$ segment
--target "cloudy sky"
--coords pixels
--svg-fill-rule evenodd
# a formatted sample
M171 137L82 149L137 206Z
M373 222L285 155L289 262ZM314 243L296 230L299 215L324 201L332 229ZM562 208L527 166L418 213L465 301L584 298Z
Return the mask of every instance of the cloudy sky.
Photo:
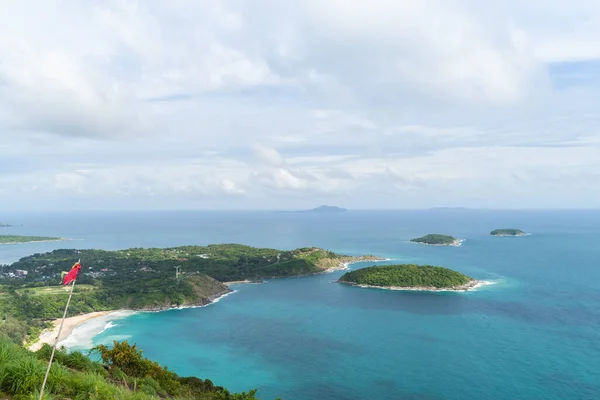
M600 2L596 0L306 0L108 1L104 2L0 0L0 208L5 210L58 209L289 209L331 204L353 208L419 208L443 206L510 208L588 208L600 206Z

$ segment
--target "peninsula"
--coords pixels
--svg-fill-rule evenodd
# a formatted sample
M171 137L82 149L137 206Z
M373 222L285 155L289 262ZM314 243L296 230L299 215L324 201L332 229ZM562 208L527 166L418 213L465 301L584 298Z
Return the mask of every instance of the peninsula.
M47 253L31 255L3 268L2 292L6 295L0 297L0 310L11 309L11 324L0 324L0 334L4 331L16 341L21 342L35 335L35 327L42 328L51 319L59 318L68 293L59 286L62 271L68 271L76 260L81 259L82 267L70 308L71 315L93 312L123 309L138 310L162 310L172 308L202 306L231 291L225 282L246 281L254 282L269 278L290 277L323 273L347 268L347 264L360 261L376 261L381 259L373 256L356 257L343 255L315 247L306 247L288 251L235 244L221 244L204 246L186 246L170 248L136 248L115 251L93 250L56 250Z
M453 270L437 266L406 264L399 265L374 266L356 270L345 273L337 282L362 287L395 290L428 291L466 291L476 287L483 283Z
M526 236L527 234L523 231L519 229L509 228L507 229L496 229L490 232L490 235L495 236Z
M33 236L28 236L6 235L0 235L0 244L16 244L29 243L42 242L59 241L66 240L66 239L58 237Z
M449 235L439 234L428 234L418 238L411 239L410 242L418 243L422 244L438 246L459 246L463 241Z

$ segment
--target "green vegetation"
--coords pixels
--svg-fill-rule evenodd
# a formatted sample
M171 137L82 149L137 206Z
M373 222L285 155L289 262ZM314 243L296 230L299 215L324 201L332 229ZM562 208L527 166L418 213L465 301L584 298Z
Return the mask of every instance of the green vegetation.
M56 352L46 388L45 399L110 400L116 399L125 400L179 399L184 400L255 400L255 390L245 393L234 394L219 386L215 386L211 381L192 377L181 377L168 369L143 357L141 350L124 342L115 342L112 350L100 345L95 349L103 362L95 362L79 352L67 353L64 349ZM0 399L37 399L52 347L45 345L36 353L30 352L4 338L0 338Z
M122 276L120 281L110 277L110 281L94 280L94 285L76 285L69 309L69 316L96 311L113 310L122 308L156 310L185 305L207 305L212 299L230 291L225 285L207 276L198 274L176 279L172 276L160 275L152 277L144 277L140 279ZM7 284L6 295L0 298L0 313L5 322L0 325L0 331L18 343L36 338L49 320L61 317L69 293L61 288L40 286L36 287L20 287L16 281L11 288Z
M50 253L38 254L23 258L9 267L5 267L5 272L18 269L29 271L24 283L56 279L55 283L60 281L60 271L67 271L78 258L82 261L82 273L78 283L96 283L98 279L106 283L119 285L124 277L139 279L154 277L174 276L176 266L180 266L183 273L187 276L191 274L205 274L221 282L233 281L246 279L255 280L266 278L289 276L322 272L326 267L326 260L342 261L350 257L344 257L328 251L316 248L302 248L290 251L284 251L266 248L257 248L236 244L220 244L205 246L185 246L170 248L136 248L115 251L93 250L56 250Z
M427 265L423 266L408 264L398 265L376 266L351 271L340 277L339 282L360 285L387 287L421 288L434 288L438 289L449 288L454 288L469 284L473 279L456 271L441 267Z
M428 234L422 237L409 240L413 242L432 245L452 245L457 244L458 240L452 236L448 235L438 234Z
M523 231L518 229L509 228L511 229L496 229L490 232L491 235L496 236L523 236L527 234Z
M35 254L3 268L5 276L11 273L17 277L5 280L0 290L0 314L5 322L0 325L0 331L19 343L37 336L48 320L60 317L69 291L59 285L61 271L68 271L76 259L81 259L82 266L68 315L125 308L130 309L157 310L186 305L203 305L231 290L220 282L243 280L258 280L270 277L284 277L317 273L355 259L316 248L304 248L288 251L255 248L236 244L203 246L187 246L163 249L134 249L114 251L92 250L56 250L49 253ZM180 274L176 278L175 269L180 266Z
M11 351L15 350L5 342L9 340L20 345L27 341L35 340L52 319L61 317L69 290L59 285L62 271L68 271L76 260L81 259L82 267L69 310L69 316L96 311L122 309L157 310L186 305L203 305L231 290L221 282L292 276L319 273L347 262L376 259L372 257L353 258L311 247L285 251L232 244L120 250L116 251L90 250L59 250L25 257L9 266L3 266L3 283L0 287L0 337ZM210 381L192 377L182 378L152 362L141 357L141 353L132 345L115 343L113 351L103 347L97 349L108 370L79 360L84 369L77 367L74 361L63 361L72 356L60 353L57 357L57 380L51 379L50 388L55 398L100 399L145 399L164 398L236 400L254 399L254 393L231 395L224 388L214 387ZM2 351L0 347L0 389L9 395L32 397L39 384L39 372L44 368L24 350L19 350L18 361L2 363ZM30 377L23 380L11 377L21 370ZM175 267L179 267L179 276L175 272ZM123 357L131 361L123 363Z
M64 239L57 237L30 236L26 236L6 235L0 235L0 244L5 244L28 243L34 242L51 241L59 241Z
M69 286L56 285L58 286L47 286L23 288L15 290L16 294L21 295L25 294L34 295L53 295L68 294L70 290ZM76 288L77 290L74 294L75 296L80 293L95 289L93 285L79 284Z

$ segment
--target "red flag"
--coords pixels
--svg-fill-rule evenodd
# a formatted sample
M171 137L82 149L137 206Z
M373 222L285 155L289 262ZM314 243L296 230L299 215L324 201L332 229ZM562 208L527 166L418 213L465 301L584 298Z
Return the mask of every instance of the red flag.
M76 280L78 274L81 268L81 264L78 260L73 266L71 270L64 276L62 284L67 285L75 280Z

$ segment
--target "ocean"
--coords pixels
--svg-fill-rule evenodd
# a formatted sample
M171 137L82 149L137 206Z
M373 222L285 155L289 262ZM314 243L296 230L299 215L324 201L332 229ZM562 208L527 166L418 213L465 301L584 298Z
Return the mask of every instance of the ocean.
M494 284L466 293L400 292L352 287L333 283L344 271L307 277L270 280L263 284L234 285L235 292L206 307L151 313L126 313L110 320L95 320L76 329L66 343L77 349L124 339L137 343L146 355L182 375L197 375L236 391L258 388L260 399L307 400L422 399L600 399L600 211L567 211L409 210L403 211L354 211L338 214L265 212L143 212L3 215L1 220L18 226L0 229L0 233L64 236L74 241L0 246L0 263L8 263L26 255L58 248L118 248L220 243L236 243L285 249L314 245L350 255L371 254L392 259L386 263L415 263L445 266ZM461 247L436 247L407 243L408 239L430 233L448 233L465 240ZM490 229L515 227L532 234L524 237L490 237ZM352 269L373 264L351 264Z

